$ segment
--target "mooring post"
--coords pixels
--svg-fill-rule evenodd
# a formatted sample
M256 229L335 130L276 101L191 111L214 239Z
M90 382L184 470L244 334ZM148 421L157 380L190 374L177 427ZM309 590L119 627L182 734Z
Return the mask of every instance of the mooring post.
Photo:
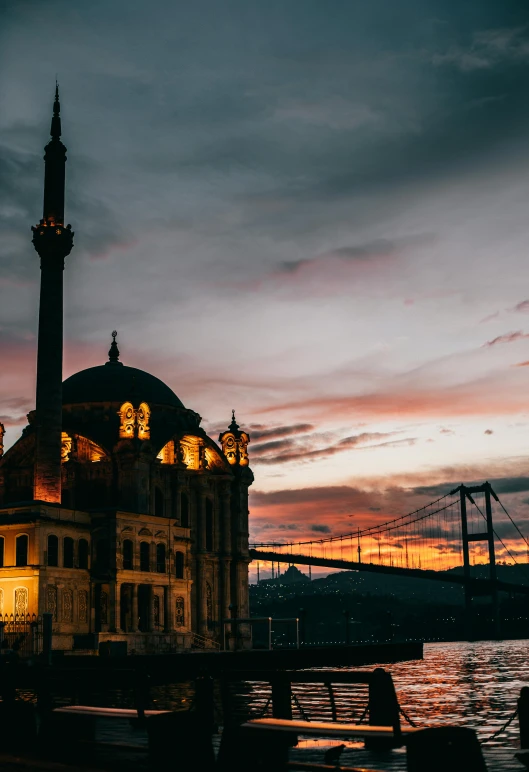
M43 652L43 659L47 665L51 665L52 649L52 630L53 618L52 614L47 612L42 614L42 630Z
M529 687L527 686L522 687L518 701L518 712L520 739L520 747L523 749L529 749Z
M213 678L207 675L201 675L196 678L195 683L195 709L200 726L208 733L212 734L215 730L214 709L214 682Z
M375 738L366 739L366 747L377 748L391 747L400 745L402 741L400 722L400 709L391 674L382 668L376 668L371 675L369 683L369 700L368 704L369 714L369 724L373 726L392 726L394 733L393 739Z
M292 719L291 688L290 675L285 672L276 672L271 678L273 718Z

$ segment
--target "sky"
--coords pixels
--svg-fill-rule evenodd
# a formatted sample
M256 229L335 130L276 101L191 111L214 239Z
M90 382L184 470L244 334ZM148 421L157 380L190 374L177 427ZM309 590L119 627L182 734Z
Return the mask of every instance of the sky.
M228 424L232 407L251 438L251 539L294 541L315 534L338 534L410 511L453 484L494 479L529 537L529 274L527 267L529 180L529 10L526 2L483 3L479 0L243 0L147 1L5 0L0 5L0 419L6 426L6 448L18 438L34 401L39 269L29 227L41 218L43 166L56 75L61 89L63 139L68 149L66 218L77 235L65 272L65 375L105 361L112 329L117 329L122 362L154 373L170 385L186 406L198 411L213 438Z

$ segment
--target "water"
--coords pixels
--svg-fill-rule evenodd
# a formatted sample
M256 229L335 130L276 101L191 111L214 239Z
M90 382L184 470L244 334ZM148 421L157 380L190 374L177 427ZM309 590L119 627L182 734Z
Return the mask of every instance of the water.
M392 673L400 704L412 719L418 723L431 725L450 724L475 728L480 739L487 737L497 730L515 710L521 687L529 685L529 641L488 641L472 643L452 643L424 644L424 660L393 664L384 666ZM503 746L517 747L519 728L517 718L493 744Z

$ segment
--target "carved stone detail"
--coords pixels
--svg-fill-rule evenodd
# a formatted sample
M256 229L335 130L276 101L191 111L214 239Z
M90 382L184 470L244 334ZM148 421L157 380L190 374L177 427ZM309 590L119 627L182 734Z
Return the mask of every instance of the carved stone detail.
M28 613L28 591L26 587L15 588L15 616L21 617L22 616L26 616Z
M4 425L0 422L0 459L3 455L4 451L4 445L3 440L5 433L5 429Z
M119 435L121 439L130 439L137 437L141 440L146 440L150 439L150 427L149 423L151 411L147 403L142 402L136 410L131 402L124 402L117 414L120 416L120 430Z
M118 413L120 417L120 438L133 438L135 433L136 413L131 402L125 402Z
M88 622L88 595L87 591L83 590L79 590L78 595L78 610L79 622Z
M48 585L47 589L46 600L46 604L47 612L51 614L53 621L57 622L57 587L54 585Z
M62 591L62 601L63 605L62 612L62 621L67 622L73 622L73 594L72 590L67 589Z

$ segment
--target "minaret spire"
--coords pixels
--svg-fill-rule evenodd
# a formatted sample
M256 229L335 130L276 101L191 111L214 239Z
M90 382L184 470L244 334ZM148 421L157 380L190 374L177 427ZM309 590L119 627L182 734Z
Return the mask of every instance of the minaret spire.
M32 242L41 260L41 278L38 341L36 397L36 451L34 473L34 499L61 504L62 365L63 345L63 273L65 257L69 254L73 246L73 233L70 225L64 227L64 204L66 148L60 140L61 130L58 84L56 83L55 99L50 133L52 138L45 147L45 172L43 217L38 225L32 227L33 235Z
M56 80L55 101L53 107L53 114L50 131L50 134L53 139L59 139L61 135L60 105L59 96L59 90L58 83Z

